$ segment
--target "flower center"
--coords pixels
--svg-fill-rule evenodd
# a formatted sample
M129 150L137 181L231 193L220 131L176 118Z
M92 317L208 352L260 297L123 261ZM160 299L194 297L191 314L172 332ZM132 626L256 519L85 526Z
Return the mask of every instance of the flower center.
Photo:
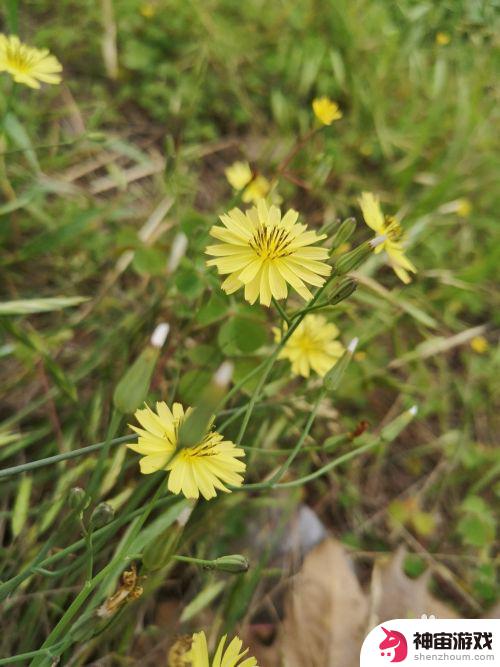
M385 216L385 233L390 241L396 242L402 240L404 233L403 229L399 223L394 217L390 216Z
M212 456L217 453L215 448L219 441L217 438L214 438L215 433L211 432L206 434L202 441L198 444L192 447L188 447L180 450L179 454L185 458L191 459L194 458L200 458Z
M289 231L282 227L270 227L261 224L251 240L250 245L261 258L266 259L274 259L286 256L292 254L289 249L292 239Z
M9 47L6 50L6 61L11 68L21 73L25 73L29 71L34 64L35 60L33 56L25 52L25 49Z

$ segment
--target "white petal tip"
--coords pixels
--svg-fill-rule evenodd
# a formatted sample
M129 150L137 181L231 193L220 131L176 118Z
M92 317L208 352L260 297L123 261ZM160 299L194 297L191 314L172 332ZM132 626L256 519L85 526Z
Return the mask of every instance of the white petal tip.
M378 246L385 242L387 240L387 236L385 235L380 235L369 241L369 245L370 245L372 249L374 249Z
M417 415L418 411L418 407L417 405L413 405L408 411L413 417Z
M354 353L356 349L359 342L359 338L357 337L356 337L352 339L347 348L349 353L352 354Z
M160 323L154 330L150 340L151 345L159 350L163 346L168 336L170 329L170 325L167 323Z
M175 237L173 241L171 250L167 265L167 271L172 274L177 268L182 258L185 254L187 249L188 243L188 238L184 233L180 232Z
M224 389L230 383L233 373L234 367L233 363L229 361L224 361L213 376L213 380L216 385Z

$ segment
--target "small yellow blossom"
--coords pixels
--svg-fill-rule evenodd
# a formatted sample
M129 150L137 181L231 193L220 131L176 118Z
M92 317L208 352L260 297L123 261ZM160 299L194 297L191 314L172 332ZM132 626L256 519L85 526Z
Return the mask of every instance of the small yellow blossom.
M273 205L269 206L262 198L255 206L244 212L236 207L220 218L225 227L213 226L209 233L223 243L207 246L206 253L215 257L206 263L210 266L216 266L220 275L229 274L222 284L222 288L228 295L244 287L245 299L253 305L260 296L260 303L269 307L272 299L286 299L289 283L306 301L313 297L306 283L321 287L332 268L325 261L328 257L328 249L310 246L326 237L308 229L306 225L297 223L298 212L290 209L282 218L280 209Z
M451 38L450 35L444 32L438 32L436 35L435 40L437 44L441 46L445 46L449 44L451 42Z
M186 664L192 667L258 667L257 660L253 657L244 657L247 653L249 649L242 650L242 640L235 636L224 651L227 635L222 636L212 661L209 658L207 642L204 631L193 634L191 649L184 657Z
M145 3L140 6L140 10L139 10L141 14L144 18L153 18L156 14L157 11L155 5L152 3Z
M333 122L342 118L342 114L337 103L331 100L328 97L324 96L319 98L314 99L312 103L313 112L320 122L325 125L331 125Z
M472 205L469 199L465 198L461 198L457 200L457 206L456 211L458 216L464 218L469 217L472 210Z
M252 202L255 203L260 199L266 198L270 190L270 183L263 175L257 175L249 184L245 189L242 196L242 201L246 203Z
M200 494L207 500L216 497L216 489L227 492L226 484L240 486L244 480L241 474L247 469L244 462L237 460L245 455L244 450L235 446L231 441L225 440L222 435L210 430L198 444L177 450L179 429L186 417L192 412L190 408L185 413L182 404L174 403L171 411L165 402L156 402L156 413L147 406L135 412L135 416L142 428L129 425L139 437L138 442L126 446L144 457L139 461L142 474L149 474L161 470L169 470L168 489L175 494L183 493L186 498L197 499Z
M6 72L10 74L15 82L24 84L32 88L40 88L40 82L52 84L59 84L62 80L60 74L62 67L58 60L45 49L38 49L30 47L22 43L18 36L0 34L0 72Z
M379 198L371 193L363 192L359 202L366 224L380 236L386 238L373 250L376 254L385 249L388 256L389 263L398 277L406 284L412 281L408 272L412 272L416 273L416 268L405 255L401 240L403 236L403 231L399 223L395 218L388 216L384 216L379 203Z
M249 184L253 177L252 171L248 162L237 161L225 169L225 176L230 185L236 190L242 190L245 186Z
M279 356L280 359L287 359L291 362L292 374L308 377L312 369L322 377L333 367L345 351L344 346L339 341L335 340L339 334L338 328L333 323L328 323L324 316L309 314L302 321L286 343ZM276 342L281 341L281 331L275 327L274 331Z
M474 352L479 354L483 354L487 352L489 348L489 344L486 338L480 335L481 336L476 336L472 338L470 342L470 346Z

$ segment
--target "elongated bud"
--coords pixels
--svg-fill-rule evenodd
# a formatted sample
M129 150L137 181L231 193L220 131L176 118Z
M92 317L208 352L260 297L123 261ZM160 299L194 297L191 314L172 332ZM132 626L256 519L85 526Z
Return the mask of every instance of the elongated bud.
M237 554L232 555L228 555L220 557L212 561L208 561L203 567L206 569L214 570L232 573L240 573L248 571L249 567L249 562L244 556Z
M91 500L87 496L86 492L80 487L73 487L68 494L68 503L70 508L78 512L82 511L87 508Z
M341 223L332 239L332 244L331 248L330 253L331 254L338 248L343 244L347 242L354 232L356 228L356 220L353 218L348 218Z
M90 517L90 528L95 529L102 527L106 525L112 521L114 517L114 510L109 504L105 502L100 502L93 511Z
M201 394L200 400L186 420L183 423L179 432L179 448L191 447L197 444L203 439L213 420L213 414L222 397L223 397L231 379L233 371L233 365L226 361L219 368Z
M184 256L186 252L188 245L188 238L183 232L179 232L175 237L173 241L171 250L167 265L167 272L172 274L176 270L181 260Z
M170 324L163 322L156 326L150 339L150 343L154 348L161 349L163 346L168 336L170 329Z
M151 337L150 342L124 374L116 386L113 397L113 401L116 408L124 414L133 413L143 404L147 397L152 377L160 351L166 340L170 331L170 327L168 323L160 323L155 329Z
M418 407L415 405L397 417L383 428L380 433L380 438L386 442L390 442L399 436L399 435L414 418L418 411Z
M338 388L346 370L348 365L350 362L358 343L358 338L354 338L350 343L342 356L336 363L327 373L324 377L323 384L326 390L330 392L334 391Z
M338 285L331 289L330 293L327 297L328 305L335 305L346 299L353 294L353 293L357 288L357 282L351 278L347 278Z
M340 257L336 262L334 266L334 272L338 275L343 275L358 268L370 255L372 251L372 247L371 242L368 241L358 246L353 250Z

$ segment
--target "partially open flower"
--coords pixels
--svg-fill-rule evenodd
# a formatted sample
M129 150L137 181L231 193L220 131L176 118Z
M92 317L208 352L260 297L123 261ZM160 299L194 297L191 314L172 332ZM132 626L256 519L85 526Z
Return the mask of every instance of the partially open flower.
M398 277L405 283L412 282L408 272L416 273L417 269L406 256L401 242L403 237L403 231L400 224L395 218L388 216L384 216L379 202L379 198L371 193L363 192L359 202L366 224L379 235L379 242L374 249L375 255L385 250L388 257L389 263Z

